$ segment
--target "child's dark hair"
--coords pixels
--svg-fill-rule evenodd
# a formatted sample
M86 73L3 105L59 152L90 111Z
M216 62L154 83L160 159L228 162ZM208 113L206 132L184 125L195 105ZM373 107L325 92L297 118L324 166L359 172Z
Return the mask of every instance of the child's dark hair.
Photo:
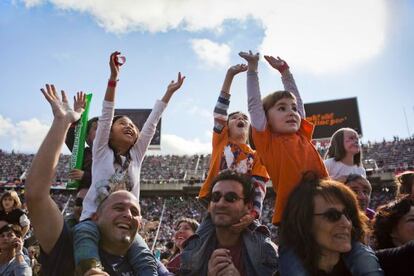
M95 123L97 123L99 118L98 117L94 117L90 119L89 119L87 123L87 132L85 133L89 134L90 130L92 127L93 123L97 122Z
M249 124L249 130L247 139L245 143L248 144L252 145L252 143L250 142L252 139L252 131L250 123ZM231 113L227 116L227 126L228 124L231 116L232 116L236 114L242 114L246 116L248 119L248 116L244 113L240 111L236 111ZM253 146L254 148L254 143Z
M114 157L115 163L117 163L122 166L122 160L120 156L116 150L115 150L111 144L110 140L108 144L110 148L114 153ZM113 118L111 127L111 131L114 123L118 120L122 118L126 118L130 119L128 116L124 115L115 115ZM131 147L132 148L133 145L132 144L128 151L126 155L126 161L129 165L131 158L129 151ZM138 130L138 127L133 123L136 129Z
M267 119L267 114L268 110L274 106L278 101L282 99L287 98L291 99L296 100L296 98L294 94L288 91L277 91L265 96L262 100L263 108L265 112Z
M344 132L346 131L350 131L354 132L356 131L350 128L342 128L338 130L332 135L329 148L325 156L325 159L332 158L334 158L335 161L339 161L343 159L346 155L346 151L344 145ZM362 156L361 149L358 153L353 156L353 163L358 166L362 165L361 164Z
M22 229L19 225L13 224L7 224L0 228L0 234L2 234L6 232L13 232L17 237L21 238L22 236Z

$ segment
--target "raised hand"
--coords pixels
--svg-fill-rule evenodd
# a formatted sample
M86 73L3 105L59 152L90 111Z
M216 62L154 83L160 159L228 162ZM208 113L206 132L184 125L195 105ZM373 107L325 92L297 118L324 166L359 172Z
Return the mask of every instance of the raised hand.
M248 68L246 64L238 64L233 66L232 66L228 69L227 73L233 76L234 76L242 72L248 71L247 70Z
M86 104L86 94L81 91L79 93L78 91L75 97L74 95L74 106L73 110L78 111L79 111L85 108Z
M172 80L170 83L167 88L167 93L173 93L179 89L182 85L184 81L185 77L186 76L182 76L180 72L178 74L177 81Z
M248 70L251 71L257 71L258 66L258 62L260 57L259 53L253 54L253 53L250 49L249 52L241 52L240 51L239 56L245 59L248 63Z
M185 78L186 77L181 75L181 72L178 73L177 81L172 80L168 86L166 92L163 97L162 100L164 103L168 103L171 97L182 85L184 81Z
M287 63L282 59L278 56L275 58L272 56L265 55L264 57L267 62L274 68L276 69L281 73L282 73L288 69L289 69L289 67Z
M78 92L77 98L75 100L76 109L72 110L69 105L65 92L61 89L62 101L57 94L55 86L52 84L46 84L46 90L43 88L41 88L41 91L48 102L50 103L52 110L55 119L60 119L65 121L65 122L70 124L79 120L83 111L84 111L85 95L83 92Z
M119 69L121 64L117 61L119 56L121 53L117 51L114 51L110 56L110 60L109 62L111 73L110 79L113 80L117 80L118 78L119 73Z

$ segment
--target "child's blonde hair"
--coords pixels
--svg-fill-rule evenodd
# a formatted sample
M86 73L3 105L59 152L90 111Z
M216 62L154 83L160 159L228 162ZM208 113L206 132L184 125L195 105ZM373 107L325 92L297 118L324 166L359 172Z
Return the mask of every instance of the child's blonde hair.
M12 190L13 191L8 191L4 192L0 199L0 209L3 210L4 210L3 204L2 203L4 199L4 198L9 197L13 199L14 203L14 208L21 208L22 205L19 197L16 191Z
M288 91L277 91L265 96L262 100L263 108L265 112L267 119L267 114L268 110L274 106L279 100L286 98L292 99L296 101L296 98L294 94Z

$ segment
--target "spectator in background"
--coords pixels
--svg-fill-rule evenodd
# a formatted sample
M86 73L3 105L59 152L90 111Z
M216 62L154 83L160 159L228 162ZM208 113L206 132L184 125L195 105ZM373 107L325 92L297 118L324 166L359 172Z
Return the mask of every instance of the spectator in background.
M185 241L191 236L195 233L199 225L199 224L196 220L189 218L182 218L177 221L176 226L176 230L174 234L174 244L173 253L168 262L166 266L169 271L173 273L178 273L181 263L181 254L183 250L183 246Z
M362 164L362 157L361 146L360 146L358 133L354 130L350 128L341 128L332 135L330 145L325 157L326 160L324 162L329 174L332 179L344 182L347 176L351 174L358 174L366 177L366 172Z
M98 121L98 117L93 117L88 121L87 126L87 132L86 142L88 146L84 150L84 159L82 169L72 169L69 173L69 178L73 180L77 180L81 183L80 187L84 188L88 188L91 186L91 182L92 176L91 177L92 161L92 148L96 133ZM71 152L72 152L74 144L74 140L75 130L76 123L73 123L68 131L66 138L65 143Z
M407 194L406 196L382 206L377 209L377 213L375 217L374 228L374 235L377 250L376 254L379 259L381 265L384 270L386 275L414 275L414 268L413 264L414 260L414 202Z
M8 224L0 228L0 275L5 276L32 276L32 270L30 266L30 261L28 257L23 254L23 241L22 236L21 227L17 225Z
M40 271L40 264L38 261L38 259L40 251L39 247L35 245L33 245L28 247L28 256L30 260L30 265L32 269L33 275L38 275Z
M414 171L406 171L397 175L396 176L397 181L397 185L399 185L399 193L402 194L409 194L413 199L414 197Z
M83 204L83 200L86 195L87 191L88 193L88 188L80 188L77 193L74 204L73 212L66 218L65 219L69 227L72 228L78 223L82 212Z
M376 214L374 224L374 229L373 233L376 241L376 249L390 248L400 246L414 239L414 202L408 195L404 197L379 207Z
M21 209L22 205L19 197L16 191L6 191L0 198L0 221L3 221L3 225L7 224L7 223L21 226L22 230L22 237L24 237L28 231L30 227L30 221L24 211Z
M364 211L367 216L369 219L373 219L375 214L375 211L369 208L370 199L371 195L372 189L370 182L364 177L362 175L354 174L350 174L346 179L344 183L346 185L355 193L360 207L362 211Z

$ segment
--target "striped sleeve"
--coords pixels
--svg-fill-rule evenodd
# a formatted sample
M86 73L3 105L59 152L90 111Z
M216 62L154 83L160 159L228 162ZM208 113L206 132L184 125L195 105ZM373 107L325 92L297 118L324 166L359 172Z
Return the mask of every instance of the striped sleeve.
M265 178L258 176L252 176L252 179L254 187L253 207L253 211L256 213L256 217L258 220L261 216L263 207L263 203L266 193L266 183L267 183Z
M219 96L215 107L213 117L214 115L214 131L218 133L222 133L221 132L225 125L226 124L222 122L227 122L227 111L229 107L230 101L230 94L223 92L221 92Z

